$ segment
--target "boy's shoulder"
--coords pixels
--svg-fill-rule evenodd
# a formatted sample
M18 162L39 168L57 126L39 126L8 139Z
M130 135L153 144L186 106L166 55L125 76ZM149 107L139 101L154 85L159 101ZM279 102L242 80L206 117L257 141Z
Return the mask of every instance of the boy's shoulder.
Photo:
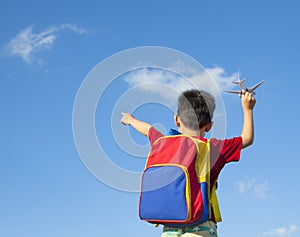
M148 131L147 135L151 145L158 139L161 137L165 136L164 135L152 126Z
M224 139L218 139L214 138L210 139L210 143L211 151L210 149L211 157L216 160L220 160L219 159L224 161L224 164L227 163L235 161L239 161L243 143L242 141L242 137L238 136L240 137L235 137Z

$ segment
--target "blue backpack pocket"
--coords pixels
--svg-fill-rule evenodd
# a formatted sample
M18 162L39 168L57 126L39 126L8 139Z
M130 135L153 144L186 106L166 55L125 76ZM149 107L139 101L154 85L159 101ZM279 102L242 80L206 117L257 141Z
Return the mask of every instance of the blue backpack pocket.
M149 222L160 223L166 223L170 222L179 223L183 223L190 220L191 216L191 203L190 184L189 175L186 167L180 165L166 164L161 165L156 165L148 167L144 172L142 179L141 192L139 206L139 215L141 219Z

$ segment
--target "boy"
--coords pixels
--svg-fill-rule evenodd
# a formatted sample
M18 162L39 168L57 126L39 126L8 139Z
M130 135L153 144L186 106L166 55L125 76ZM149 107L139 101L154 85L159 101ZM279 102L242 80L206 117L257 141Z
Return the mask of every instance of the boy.
M229 139L221 140L213 138L210 139L210 161L211 165L210 178L210 187L212 188L216 182L219 174L224 166L228 163L234 161L240 161L240 150L253 144L254 138L253 111L256 101L254 97L250 92L242 91L241 95L241 102L244 115L243 127L241 136ZM178 99L178 113L173 118L178 129L175 133L189 135L202 140L206 132L209 132L213 125L212 119L215 108L215 100L210 94L204 91L194 90L189 90L182 93ZM216 222L221 221L220 219L213 215L208 221L206 221L196 226L179 228L164 227L162 237L172 236L193 237L202 237L217 236L216 226ZM130 113L124 113L121 122L126 125L130 125L142 134L148 136L151 145L159 138L163 135L149 124L134 118Z

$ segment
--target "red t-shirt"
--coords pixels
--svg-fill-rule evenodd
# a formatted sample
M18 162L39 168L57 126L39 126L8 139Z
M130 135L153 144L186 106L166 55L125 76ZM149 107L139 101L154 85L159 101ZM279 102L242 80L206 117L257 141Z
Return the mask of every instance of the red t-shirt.
M242 137L235 137L229 139L221 140L214 138L210 138L210 159L211 163L210 168L211 166L210 177L210 187L212 188L217 180L220 173L222 169L226 163L239 161L240 157L240 153L242 148ZM159 137L165 136L154 128L151 127L148 132L148 136L151 146ZM194 137L203 141L207 141L207 139L199 137Z

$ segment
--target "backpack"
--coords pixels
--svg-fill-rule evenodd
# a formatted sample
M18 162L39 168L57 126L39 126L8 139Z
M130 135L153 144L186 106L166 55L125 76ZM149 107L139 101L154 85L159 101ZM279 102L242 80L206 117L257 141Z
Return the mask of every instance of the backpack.
M173 227L181 227L199 224L210 219L211 215L211 205L214 212L215 221L221 221L219 209L214 186L211 193L210 191L210 141L205 139L197 139L190 136L182 135L176 135L174 136L163 136L157 139L153 144L149 153L144 171L142 176L139 206L139 216L141 220L155 224L161 224Z

